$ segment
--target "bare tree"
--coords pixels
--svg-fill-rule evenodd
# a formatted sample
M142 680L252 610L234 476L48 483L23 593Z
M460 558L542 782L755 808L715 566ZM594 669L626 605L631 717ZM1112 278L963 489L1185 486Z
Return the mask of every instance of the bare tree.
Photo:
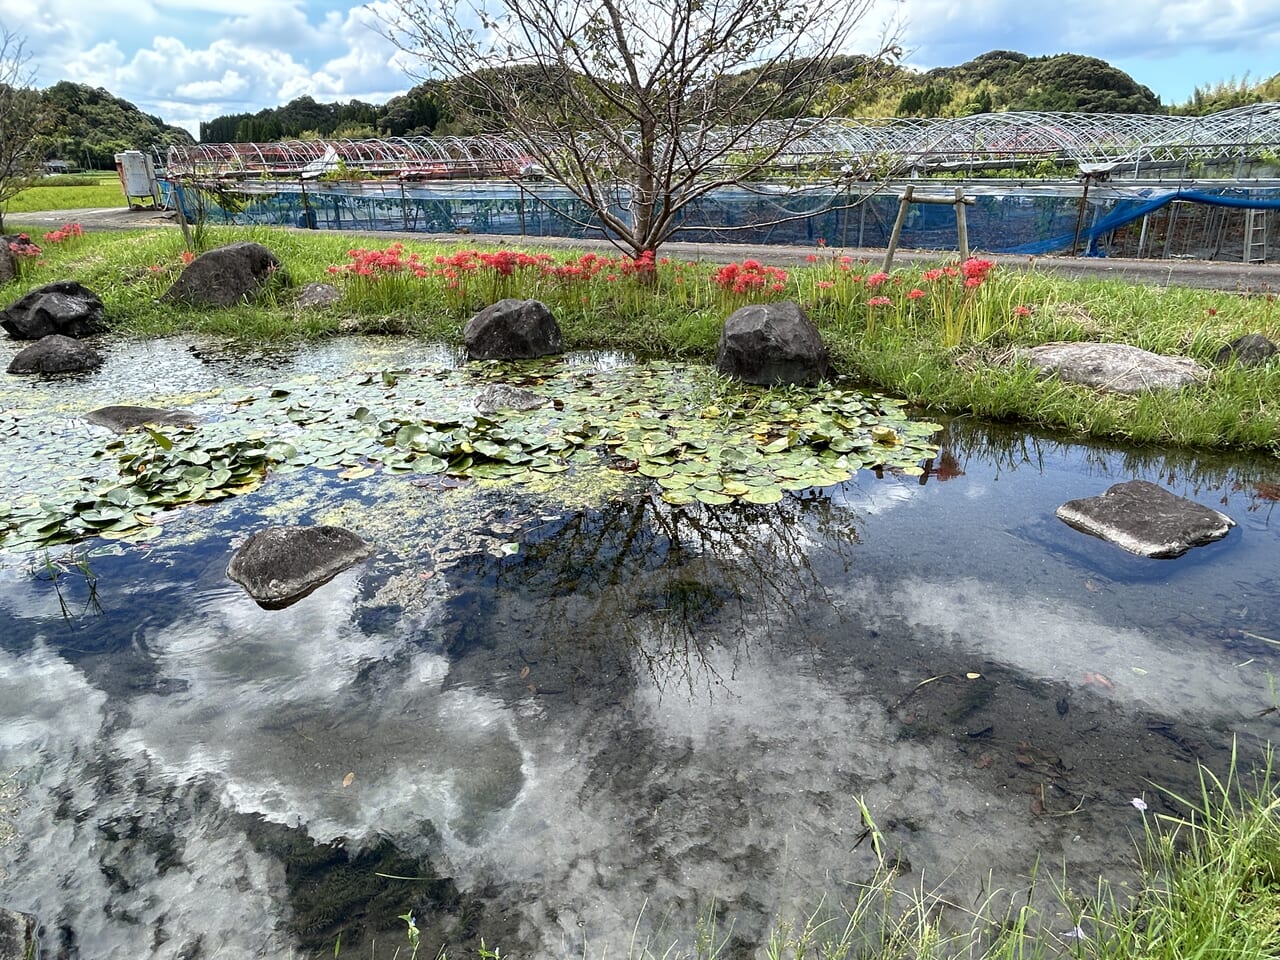
M532 159L583 203L617 244L637 256L656 249L676 231L684 208L717 189L755 179L792 154L819 121L839 114L846 98L831 96L833 73L869 78L896 48L882 35L870 56L844 57L845 45L872 5L872 0L491 0L390 0L384 19L387 35L422 66L421 74L440 74L466 102L484 104L493 127L505 127L527 144Z
M39 175L43 158L40 140L44 122L44 111L39 91L33 87L34 71L29 68L30 57L24 38L4 27L0 27L0 233L4 228L4 211L9 200L17 193L28 186Z

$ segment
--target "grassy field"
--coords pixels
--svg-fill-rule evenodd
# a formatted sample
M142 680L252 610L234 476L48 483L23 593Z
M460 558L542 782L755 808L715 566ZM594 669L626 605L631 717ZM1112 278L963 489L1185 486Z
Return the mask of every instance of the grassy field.
M172 230L93 233L45 245L12 293L64 276L80 280L102 295L117 330L145 337L188 330L252 341L298 340L354 332L400 333L457 342L469 316L502 296L537 297L553 308L570 349L612 348L677 358L713 359L723 319L744 303L791 299L801 303L823 333L838 373L934 410L1030 423L1078 435L1156 444L1280 452L1280 360L1259 367L1213 366L1214 354L1231 338L1254 331L1280 341L1275 295L1065 279L1052 274L979 265L940 264L879 274L876 267L816 248L807 266L784 270L750 260L728 266L586 254L474 249L466 237L445 246L339 233L209 227L201 240L207 246L239 239L257 239L277 252L292 287L317 280L335 283L345 294L334 308L302 313L292 307L292 289L281 283L260 304L222 311L187 310L156 301L184 266L182 237ZM1177 392L1126 397L1044 379L1016 357L1016 348L1058 340L1114 341L1197 360L1213 370L1206 383Z
M119 179L115 174L96 174L72 175L50 177L16 195L5 204L5 217L31 211L126 207Z

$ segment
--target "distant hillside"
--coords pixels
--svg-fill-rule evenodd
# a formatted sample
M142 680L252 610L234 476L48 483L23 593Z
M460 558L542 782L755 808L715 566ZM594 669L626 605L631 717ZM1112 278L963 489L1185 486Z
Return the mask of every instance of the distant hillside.
M104 169L113 168L115 153L133 149L150 153L153 147L164 148L172 144L189 144L194 141L186 129L165 124L160 118L143 113L134 104L114 96L104 89L63 81L43 90L41 96L50 113L50 136L45 152L48 158L64 159L76 165Z
M1280 99L1280 75L1262 82L1232 81L1199 88L1187 104L1167 106L1147 87L1102 59L1069 53L1035 57L1012 51L988 51L966 63L920 72L893 65L872 65L857 57L840 58L832 64L830 104L844 96L852 96L851 116L935 117L1006 111L1047 111L1148 114L1163 113L1205 113L1249 103ZM207 142L254 141L317 137L467 135L494 126L493 114L466 91L465 84L432 82L421 84L381 105L359 102L323 104L304 96L280 107L222 116L201 125L201 140ZM719 80L726 95L732 94L737 76Z
M898 116L961 116L979 113L1011 111L1048 111L1147 114L1166 112L1159 99L1150 89L1137 83L1125 72L1100 59L1074 54L1034 57L1011 51L991 51L963 64L899 77L897 82L902 84L893 113Z

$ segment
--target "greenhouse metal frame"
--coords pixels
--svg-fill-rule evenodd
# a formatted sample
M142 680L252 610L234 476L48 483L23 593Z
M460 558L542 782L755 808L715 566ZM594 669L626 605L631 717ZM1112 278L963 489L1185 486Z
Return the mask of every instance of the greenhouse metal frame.
M684 210L677 240L883 245L899 198L910 183L919 195L933 182L949 191L959 184L978 202L968 221L980 250L1037 254L1056 252L1265 260L1280 237L1274 215L1280 206L1280 103L1262 103L1199 117L1018 112L926 119L815 120L795 139L794 120L704 138L712 161L707 174L721 175L745 151L776 145L785 128L792 142L764 173L716 191ZM170 147L162 176L170 193L185 210L202 190L227 222L281 223L314 228L608 237L572 191L550 179L532 157L549 153L512 136L316 140ZM955 229L952 210L913 210L905 226L903 246L944 249ZM625 216L629 200L625 181L617 181L615 211Z

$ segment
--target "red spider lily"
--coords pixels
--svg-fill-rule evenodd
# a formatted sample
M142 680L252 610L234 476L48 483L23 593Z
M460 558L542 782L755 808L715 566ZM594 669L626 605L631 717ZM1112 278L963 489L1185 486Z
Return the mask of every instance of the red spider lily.
M782 289L788 276L785 270L775 267L761 265L758 261L747 259L742 264L730 263L720 268L713 276L713 282L723 289L739 294L757 290L769 289L776 292Z
M925 291L919 288L914 288L907 293L907 297L912 300L920 299L926 296Z
M886 296L877 296L871 298L867 301L867 305L871 307L876 307L891 306L893 302L891 298Z

